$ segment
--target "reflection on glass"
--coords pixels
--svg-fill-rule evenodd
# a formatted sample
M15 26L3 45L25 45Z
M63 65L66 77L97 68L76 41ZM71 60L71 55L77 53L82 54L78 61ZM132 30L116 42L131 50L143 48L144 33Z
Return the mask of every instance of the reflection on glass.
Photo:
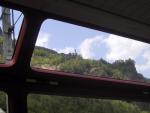
M34 94L30 94L28 97L27 104L28 102L28 113L150 113L150 104L148 103L133 102L129 102L117 100L112 100L96 99L88 98L70 97L56 96L40 95Z
M52 70L62 71L72 73L76 73L88 76L108 77L118 79L130 80L134 80L144 82L149 82L150 74L149 76L150 64L150 46L149 44L134 40L111 34L106 33L99 31L83 27L71 24L50 19L43 22L43 24L39 33L38 37L32 58L31 62L31 66L33 67Z
M10 60L11 60L12 57L14 52L15 47L19 32L23 18L23 16L21 12L11 9L4 7L0 7L0 63L5 63Z

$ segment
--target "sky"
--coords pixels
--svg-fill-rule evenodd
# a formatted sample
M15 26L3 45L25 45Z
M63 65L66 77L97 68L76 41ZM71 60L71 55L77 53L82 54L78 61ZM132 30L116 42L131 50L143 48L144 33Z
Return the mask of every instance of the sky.
M79 26L67 23L54 20L50 19L44 21L41 27L36 44L36 45L44 47L55 50L59 53L64 53L66 54L71 53L75 53L75 51L79 54L85 59L93 59L97 60L101 58L102 58L111 63L115 61L116 60L125 60L130 58L134 60L135 61L135 65L138 72L143 74L145 77L150 78L149 72L150 68L150 46L149 44L134 40L119 36L112 34L106 33L99 31Z
M135 65L138 72L143 74L145 77L150 78L149 69L150 71L150 44L145 43L137 41L123 37L112 34L106 33L99 31L67 23L54 20L50 19L44 21L41 27L36 44L36 45L44 47L55 50L59 53L64 53L66 54L71 53L75 53L75 51L79 54L85 59L93 59L97 60L102 58L111 63L115 61L116 60L125 60L130 58L134 60L135 61ZM21 26L23 20L23 16L22 16L17 23L15 27L15 36L17 39L19 32L19 30ZM15 22L21 13L22 12L15 11ZM1 25L1 20L0 22L0 27ZM1 11L0 9L0 13L1 15Z

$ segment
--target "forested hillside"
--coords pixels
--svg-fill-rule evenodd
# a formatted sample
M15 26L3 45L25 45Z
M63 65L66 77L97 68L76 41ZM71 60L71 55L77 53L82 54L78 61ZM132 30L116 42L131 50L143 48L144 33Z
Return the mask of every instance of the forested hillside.
M123 61L125 60L118 60L112 63L110 63L104 60L105 59L94 60L88 59L84 59L79 55L76 53L65 54L63 53L57 53L56 51L40 47L36 47L36 48L34 51L34 53L31 61L31 65L35 67L43 68L53 70L63 71L68 72L75 73L92 76L110 77L118 79L132 80L145 81L146 83L147 79L144 78L144 76L136 71L135 64L134 60L130 59Z
M91 76L110 77L118 79L133 80L135 80L147 82L148 80L144 78L145 77L141 74L137 73L135 66L135 62L131 59L125 60L126 61L120 60L113 62L115 63L110 63L104 60L105 59L94 60L84 59L79 55L76 53L68 54L58 53L55 51L40 47L36 47L33 55L31 65L35 67L39 67L41 68L55 70L82 74L85 76ZM28 96L28 103L29 113L82 113L150 113L150 106L148 103L144 103L128 102L116 100L91 99L80 98L70 97L52 96L36 95L32 95Z

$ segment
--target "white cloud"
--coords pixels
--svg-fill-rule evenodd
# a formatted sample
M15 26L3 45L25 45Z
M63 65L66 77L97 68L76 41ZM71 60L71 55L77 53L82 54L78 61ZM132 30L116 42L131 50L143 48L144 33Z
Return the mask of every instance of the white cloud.
M45 32L40 32L37 39L36 44L38 46L44 47L48 48L49 38L50 40L50 34Z
M137 70L139 70L141 72L145 71L150 69L150 51L146 51L143 55L143 57L146 61L146 63L142 64L137 64L136 66Z
M63 53L67 54L71 53L75 53L75 48L71 47L66 47L63 49L57 49L59 50L55 49L58 53Z
M108 35L110 36L106 39L104 39L104 44L105 42L106 46L109 50L106 55L106 59L109 61L113 61L121 59L124 60L130 58L136 61L137 62L139 62L138 60L142 60L140 62L143 62L139 64L136 64L136 68L138 72L143 73L144 75L144 76L149 77L149 76L144 74L146 74L147 74L146 72L150 70L150 46L149 44L138 41L137 41L130 39L125 38L120 36L112 35Z
M92 51L92 47L95 45L101 44L99 43L101 42L103 38L101 36L97 36L93 38L88 38L83 41L80 45L79 48L81 56L85 59L90 59L94 57L94 53Z
M130 39L124 38L119 36L113 35L108 35L110 36L106 39L105 39L104 43L105 41L107 48L108 46L109 51L106 55L106 59L110 61L119 60L117 59L122 59L124 60L130 58L135 60L143 51L149 48L148 44L141 42Z

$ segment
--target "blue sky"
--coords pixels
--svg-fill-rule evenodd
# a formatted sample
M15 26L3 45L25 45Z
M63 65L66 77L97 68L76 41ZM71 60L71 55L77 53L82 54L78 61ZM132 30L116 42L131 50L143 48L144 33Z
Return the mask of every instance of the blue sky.
M136 68L138 72L143 74L145 77L150 78L149 72L150 68L150 45L148 44L133 40L119 36L91 29L75 25L62 22L50 19L45 21L44 21L41 27L41 29L37 40L36 45L52 49L60 53L66 53L66 54L70 53L74 53L76 49L78 54L79 54L85 59L98 59L102 58L111 63L115 61L116 60L121 60L119 59L125 60L130 58L136 61ZM16 39L18 36L20 27L21 27L23 16L22 16L15 26L15 31ZM17 11L15 11L15 22L21 13ZM0 21L0 25L1 27L1 23Z
M76 49L78 54L79 54L85 59L98 59L102 58L109 62L112 62L116 60L121 60L119 59L125 60L130 58L136 61L136 68L138 72L143 74L145 77L150 78L149 72L150 68L150 57L149 59L150 53L150 45L145 43L133 40L119 36L91 29L75 25L62 22L50 19L43 22L36 44L36 45L45 47L51 49L52 49L60 53L66 53L66 54L70 53L74 53Z

